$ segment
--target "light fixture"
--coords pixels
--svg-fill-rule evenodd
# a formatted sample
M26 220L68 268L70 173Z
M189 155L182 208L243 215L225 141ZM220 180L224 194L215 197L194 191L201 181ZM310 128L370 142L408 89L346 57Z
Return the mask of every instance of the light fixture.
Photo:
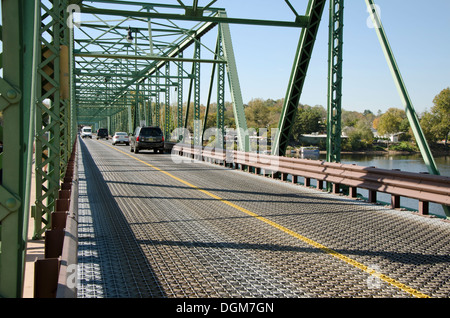
M128 29L127 38L126 38L129 43L132 43L133 40L132 31L130 27Z

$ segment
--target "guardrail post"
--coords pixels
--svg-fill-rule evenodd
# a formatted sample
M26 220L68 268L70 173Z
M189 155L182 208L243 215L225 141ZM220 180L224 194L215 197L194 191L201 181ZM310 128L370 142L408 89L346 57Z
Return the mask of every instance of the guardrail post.
M357 196L357 187L349 187L349 196L352 198L356 198Z
M57 284L59 272L60 264L59 258L51 258L49 259L40 259L35 262L35 268L34 291L34 298L55 298L57 290Z
M309 187L311 186L311 178L305 177L304 178L304 186Z
M340 191L340 184L336 183L333 183L332 186L332 190L334 194L338 194Z
M316 186L318 190L322 190L323 188L323 182L325 181L321 180L317 180L317 186Z
M377 191L375 190L369 190L368 202L369 201L371 203L376 203L377 199Z
M419 214L424 215L429 215L429 203L430 202L426 201L419 200L419 208L418 210Z
M391 206L393 209L400 208L400 196L396 195L391 195Z

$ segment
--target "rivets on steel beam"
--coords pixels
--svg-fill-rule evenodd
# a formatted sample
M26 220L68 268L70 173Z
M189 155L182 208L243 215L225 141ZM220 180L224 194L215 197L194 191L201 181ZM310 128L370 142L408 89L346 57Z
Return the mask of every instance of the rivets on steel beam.
M17 203L16 199L12 198L8 198L10 199L7 199L5 203L7 208L10 209L14 209Z
M7 91L6 96L9 99L15 99L17 96L17 92L15 90L11 89Z

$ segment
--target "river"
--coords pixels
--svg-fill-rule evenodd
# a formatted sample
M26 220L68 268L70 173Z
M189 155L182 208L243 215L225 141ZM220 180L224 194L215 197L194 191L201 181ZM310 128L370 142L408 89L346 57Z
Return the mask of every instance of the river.
M357 154L341 154L341 163L350 164L356 164L362 166L372 166L383 169L399 169L403 171L414 172L428 172L427 168L422 158L421 154L395 155L379 155ZM438 170L442 176L450 176L450 156L435 156L435 160ZM418 200L406 198L401 198L401 206L408 209L418 210ZM438 204L430 203L430 214L442 217L445 216L442 206ZM382 193L377 194L378 201L389 204L390 200L390 195ZM358 189L358 194L366 198L368 194L367 190L362 189ZM326 160L326 156L321 154L319 158L321 160Z

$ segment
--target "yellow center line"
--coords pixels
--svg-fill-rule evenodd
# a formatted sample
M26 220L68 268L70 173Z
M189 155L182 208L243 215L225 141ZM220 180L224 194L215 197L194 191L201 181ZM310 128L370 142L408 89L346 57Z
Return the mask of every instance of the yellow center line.
M410 294L415 297L422 298L429 298L431 297L414 289L369 267L331 249L319 243L285 227L279 224L226 200L210 192L200 188L157 167L125 152L102 142L104 144L111 148L128 156L172 178L219 201L261 221L271 226L316 248L327 254L343 261L346 263L355 267L370 275L372 275L383 281L404 291L405 292Z

